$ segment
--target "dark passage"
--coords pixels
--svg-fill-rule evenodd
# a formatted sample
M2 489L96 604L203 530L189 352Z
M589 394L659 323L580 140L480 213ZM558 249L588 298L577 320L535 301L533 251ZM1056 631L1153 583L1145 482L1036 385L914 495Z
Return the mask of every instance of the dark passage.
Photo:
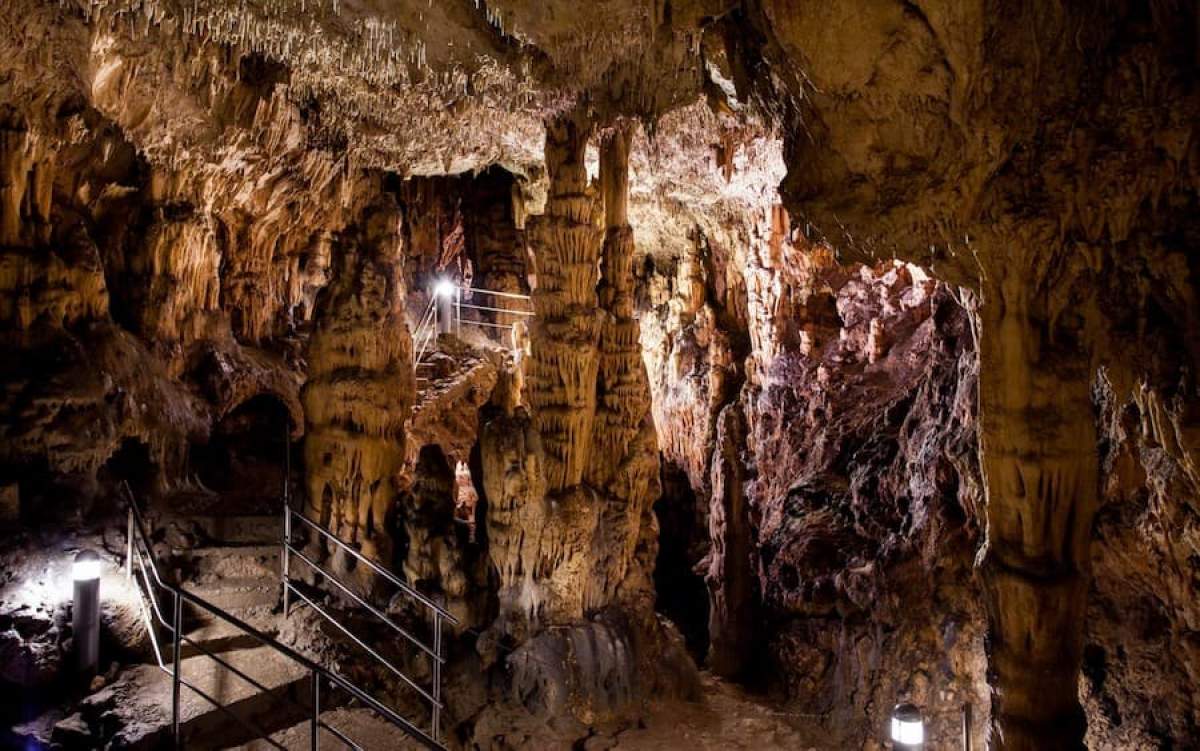
M703 577L695 571L695 567L704 555L708 539L707 531L698 515L697 500L686 475L677 467L664 461L662 482L663 494L654 506L660 529L660 542L654 577L657 596L656 608L673 622L684 635L688 649L698 664L703 663L709 644L708 624L709 614L709 600Z

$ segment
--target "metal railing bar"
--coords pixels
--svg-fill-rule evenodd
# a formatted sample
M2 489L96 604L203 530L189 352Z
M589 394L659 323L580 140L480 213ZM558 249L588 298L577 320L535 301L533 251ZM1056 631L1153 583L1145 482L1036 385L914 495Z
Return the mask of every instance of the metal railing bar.
M319 721L319 727L327 731L348 746L356 751L366 751L364 749L340 731L323 721Z
M361 689L339 674L328 670L283 644L278 642L255 629L234 616L180 588L178 592L186 600L211 613L227 621L239 629L311 671L315 671L329 681L363 701L371 705L372 709L386 716L392 722L421 736L420 740L429 743L431 748L439 749L443 747L428 737L428 735L396 713L380 703ZM293 586L292 591L310 603L312 602Z
M162 588L171 592L175 596L173 622L177 623L173 629L175 645L172 658L175 668L169 672L161 661L160 668L171 677L175 686L184 685L264 739L271 745L284 751L283 747L196 687L184 680L180 674L181 605L184 601L226 622L304 668L350 694L428 748L444 751L445 747L433 737L341 675L327 669L251 626L242 620L181 587L163 582L157 567L143 517L128 483L123 483L129 500L130 511L134 518L136 535L144 547L149 569ZM178 740L179 717L178 688L173 691L173 726ZM429 605L435 610L443 610L418 593L410 591L416 598ZM365 563L387 577L387 572L368 559L358 556ZM320 612L324 612L301 592L291 587L294 592ZM397 674L423 695L429 696L401 673ZM330 534L301 516L297 515L319 531ZM149 613L143 610L144 617L149 622ZM446 614L447 619L457 623L450 614ZM411 590L401 582L402 587L406 592ZM357 551L347 550L357 556ZM157 656L161 660L161 651Z
M143 618L147 627L147 632L149 636L157 664L161 669L169 675L171 675L171 671L166 668L150 614L148 609L145 604L144 597L139 593L138 599Z
M416 337L419 343L416 356L414 361L418 362L422 359L429 344L432 333L432 324L436 311L436 300L431 300L416 329Z
M145 563L142 559L142 552L135 550L135 554L137 558L138 567L141 573L141 577L146 587L147 593L154 611L155 615L164 628L171 632L173 630L167 623L162 613L156 597L153 592L153 587L149 580Z
M180 678L179 682L220 710L231 717L246 729L255 734L255 737L266 742L275 748L284 751L289 751L286 747L273 740L268 733L254 723L241 717L235 712L210 696L205 692L185 679Z
M361 689L345 680L340 675L332 674L330 679L352 696L366 704L372 709L397 725L408 731L416 739L432 749L445 749L442 745L425 732Z
M470 309L508 314L522 316L527 316L531 317L537 314L533 311L528 311L499 308L488 306L476 305L468 303L462 303L460 307L466 309Z
M340 581L337 577L315 562L299 550L289 546L291 554L297 557L316 571L319 572L355 601L427 654L432 658L440 662L446 662L433 649L425 644L361 597Z
M523 294L507 292L471 287L460 287L461 290L476 293L487 294L502 297L531 301L531 296Z
M148 532L147 533L144 519L127 482L123 482L130 504L130 509L135 518L135 529L149 561L151 570L157 583L163 588L172 589L172 587L164 582L158 570Z
M335 619L310 598L293 585L287 584L293 592L317 612L381 664L393 673L432 704L441 704L434 697L375 650L356 636L343 624Z
M482 326L499 329L512 330L514 327L510 324L496 324L488 322L480 321L465 320L461 323L468 325Z
M289 511L307 525L334 543L408 594L432 610L438 613L452 624L457 626L458 620L453 615L386 569L371 559L363 555L335 536L323 527L302 514L294 510Z

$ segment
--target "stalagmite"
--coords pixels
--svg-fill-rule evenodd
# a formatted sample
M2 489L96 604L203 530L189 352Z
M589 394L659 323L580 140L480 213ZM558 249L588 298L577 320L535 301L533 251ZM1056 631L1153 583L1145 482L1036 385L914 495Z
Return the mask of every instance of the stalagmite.
M549 124L546 131L546 159L551 188L545 215L531 219L529 232L539 283L533 299L537 317L532 327L531 394L530 399L546 456L546 485L550 493L563 493L581 484L592 439L592 424L595 417L599 326L597 292L601 238L596 226L597 199L589 187L584 157L591 126L583 119L564 118Z
M363 553L377 560L391 560L392 532L389 527L397 492L394 482L405 462L404 429L414 395L411 343L403 311L404 293L398 210L384 201L368 209L357 226L334 241L335 283L322 294L315 313L316 326L308 348L309 378L302 395L309 428L304 448L308 505L306 512L341 538L360 547Z

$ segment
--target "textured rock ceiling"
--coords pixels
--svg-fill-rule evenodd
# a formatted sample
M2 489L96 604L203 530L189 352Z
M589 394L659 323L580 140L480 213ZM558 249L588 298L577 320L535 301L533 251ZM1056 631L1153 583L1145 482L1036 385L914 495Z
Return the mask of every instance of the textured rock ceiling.
M123 109L136 111L140 121L123 123L128 131L144 131L139 149L160 159L177 159L195 149L212 147L222 124L204 122L202 94L178 79L132 90L121 84L154 64L173 70L175 61L212 68L204 53L214 42L229 54L253 53L278 67L272 74L287 81L287 99L303 106L311 133L331 146L344 147L350 164L384 168L404 174L456 173L500 163L518 170L541 161L542 120L582 100L603 113L653 116L697 99L701 91L701 22L721 10L721 3L537 2L484 2L480 0L381 2L345 2L338 0L213 1L73 0L23 13L12 7L16 38L38 43L17 45L21 54L6 57L13 85L30 99L82 90L98 100L108 91L121 94ZM65 63L50 69L28 56L53 57ZM156 116L170 121L169 127L155 129ZM90 25L89 44L80 44Z

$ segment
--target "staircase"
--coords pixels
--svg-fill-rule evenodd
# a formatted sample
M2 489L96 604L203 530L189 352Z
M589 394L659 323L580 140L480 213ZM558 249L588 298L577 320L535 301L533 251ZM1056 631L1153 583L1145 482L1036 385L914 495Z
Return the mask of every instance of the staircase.
M444 279L435 286L421 318L413 332L414 362L418 396L429 390L440 377L445 377L445 366L439 368L439 359L445 359L439 351L442 335L462 336L463 326L489 333L492 339L497 337L501 346L514 350L520 348L526 323L534 314L531 297L527 295L457 285Z
M288 613L280 614L281 575L290 595L308 598L287 576L288 565L297 566L301 550L291 544L280 545L280 528L289 527L286 539L290 542L294 512L266 517L251 510L245 514L197 513L168 515L157 519L166 539L191 543L187 548L153 541L137 503L130 495L128 569L139 585L143 618L152 642L153 662L124 670L115 681L83 701L80 714L93 727L120 728L106 740L113 748L150 749L172 745L189 749L444 748L438 739L436 713L432 731L423 730L338 673L278 641L277 629ZM440 624L437 620L438 654L440 667ZM311 608L330 618L314 600ZM440 685L430 696L440 697Z

